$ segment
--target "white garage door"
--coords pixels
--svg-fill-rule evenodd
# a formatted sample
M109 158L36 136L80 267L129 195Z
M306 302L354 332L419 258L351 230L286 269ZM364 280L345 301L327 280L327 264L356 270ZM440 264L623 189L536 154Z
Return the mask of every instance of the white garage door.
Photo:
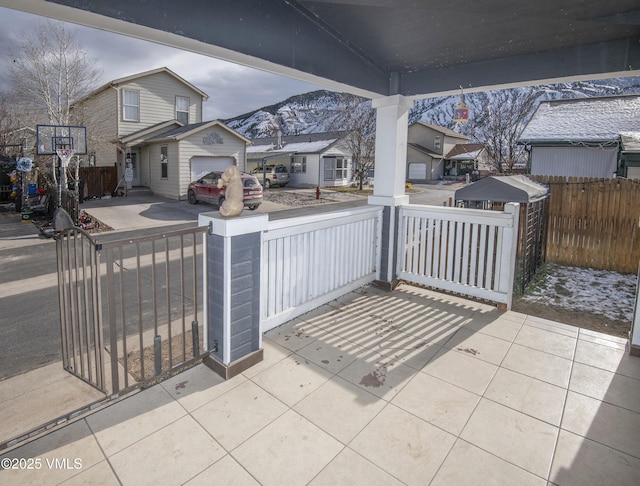
M224 171L226 167L233 165L233 158L229 157L192 157L190 164L191 175L190 180L193 181L197 180L208 173L214 171Z
M627 170L627 178L630 179L640 179L640 167L628 167Z
M408 180L427 180L427 163L409 163L409 169Z

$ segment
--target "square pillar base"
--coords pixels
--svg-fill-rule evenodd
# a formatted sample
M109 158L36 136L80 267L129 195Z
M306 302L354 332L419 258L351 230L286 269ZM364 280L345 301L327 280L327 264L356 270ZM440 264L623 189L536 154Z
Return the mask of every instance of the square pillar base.
M263 349L261 348L227 365L225 365L213 356L211 355L207 356L203 359L203 363L221 377L226 380L238 375L263 360Z

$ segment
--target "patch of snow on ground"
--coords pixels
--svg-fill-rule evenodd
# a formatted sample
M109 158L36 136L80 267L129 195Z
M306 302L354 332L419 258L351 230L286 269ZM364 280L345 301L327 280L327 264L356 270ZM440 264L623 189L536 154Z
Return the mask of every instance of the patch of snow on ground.
M601 315L611 320L621 320L630 322L633 318L637 280L637 276L633 274L622 274L610 271L563 266L552 264L547 264L540 279L528 288L523 300L534 302L542 302L571 311L585 311Z

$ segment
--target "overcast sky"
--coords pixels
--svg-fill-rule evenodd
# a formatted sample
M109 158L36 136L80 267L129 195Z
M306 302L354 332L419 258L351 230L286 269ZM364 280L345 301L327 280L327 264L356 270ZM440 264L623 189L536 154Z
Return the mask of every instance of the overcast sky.
M73 24L66 23L88 55L104 73L100 85L122 77L161 67L167 67L209 95L209 99L204 105L204 120L231 118L281 101L291 96L321 89L319 86L264 72L250 68L156 44ZM45 22L46 18L0 7L0 17L3 26L0 30L0 66L9 60L9 48L16 50L21 36ZM5 86L6 81L0 68L0 85Z

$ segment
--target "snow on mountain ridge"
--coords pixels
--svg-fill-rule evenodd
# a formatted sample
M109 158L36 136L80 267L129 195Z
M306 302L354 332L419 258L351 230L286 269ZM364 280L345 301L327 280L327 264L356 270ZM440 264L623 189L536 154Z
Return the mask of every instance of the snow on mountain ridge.
M321 90L290 97L284 101L223 121L231 128L249 138L276 136L279 128L286 135L338 131L346 129L339 122L339 116L347 104L356 102L369 103L371 101L352 95ZM594 81L539 86L540 100L593 97L640 93L640 77L606 79ZM421 121L446 127L454 130L463 128L452 122L454 108L460 99L458 95L416 100L409 114L409 123ZM494 92L485 92L465 94L465 103L469 106L470 116L481 111ZM520 91L524 88L513 88Z

